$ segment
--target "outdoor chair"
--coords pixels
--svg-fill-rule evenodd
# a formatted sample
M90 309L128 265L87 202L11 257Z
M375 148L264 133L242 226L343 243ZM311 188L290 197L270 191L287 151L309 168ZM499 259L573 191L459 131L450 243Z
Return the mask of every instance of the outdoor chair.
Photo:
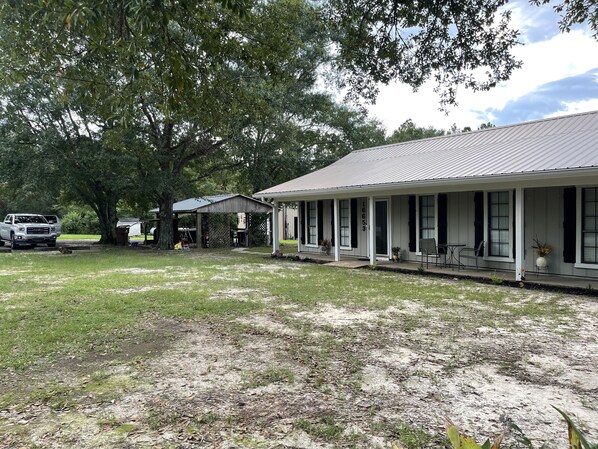
M437 247L435 238L424 238L419 240L419 248L422 266L425 257L426 265L426 269L429 265L429 260L432 259L434 260L436 265L438 265L438 261L441 256L447 256L444 254L440 254Z
M458 255L458 267L465 266L460 260L465 259L475 260L476 268L477 272L479 268L479 259L484 256L484 246L485 242L481 241L477 247L465 247L460 249Z

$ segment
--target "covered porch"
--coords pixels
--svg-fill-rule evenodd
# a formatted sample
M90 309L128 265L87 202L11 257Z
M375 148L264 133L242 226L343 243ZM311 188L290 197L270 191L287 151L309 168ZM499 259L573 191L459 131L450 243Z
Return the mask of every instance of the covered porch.
M322 257L322 252L329 251L329 257L336 262L358 260L363 264L382 266L393 260L393 253L398 253L405 267L414 266L432 270L450 268L457 272L476 272L476 268L516 281L528 280L534 276L546 280L547 276L566 277L568 285L577 277L587 286L587 280L598 280L598 245L596 227L598 212L598 189L593 178L576 179L577 185L570 185L567 179L549 185L545 182L474 184L469 191L455 186L438 191L426 188L380 192L366 197L311 198L298 202L299 221L297 253ZM538 243L549 246L550 252L544 259L545 264L539 263ZM279 229L273 226L273 252L278 251ZM433 241L433 250L421 246ZM277 200L273 205L276 211L281 202Z
M450 279L470 280L477 282L523 287L530 289L540 289L561 291L594 296L598 296L598 279L594 277L566 276L537 271L533 272L527 272L524 281L514 281L512 271L483 268L477 270L473 267L467 267L458 270L454 267L439 266L433 265L423 269L421 263L408 261L396 262L385 260L378 260L375 266L377 270L410 274L420 274L426 276L435 276ZM284 255L290 257L297 256L330 266L348 269L365 269L371 266L369 261L362 258L346 256L339 261L334 261L334 255L295 253L285 253Z
M487 269L510 272L512 280L519 281L538 269L551 275L598 279L598 111L507 126L357 150L324 168L256 193L254 197L271 199L277 211L280 203L296 202L299 207L299 253L317 253L323 245L328 247L337 262L350 255L367 258L370 265L391 259L394 248L400 248L402 260L415 263L425 254L440 258L451 255L459 260L463 247L476 255L465 263ZM273 251L277 250L279 230L274 228Z

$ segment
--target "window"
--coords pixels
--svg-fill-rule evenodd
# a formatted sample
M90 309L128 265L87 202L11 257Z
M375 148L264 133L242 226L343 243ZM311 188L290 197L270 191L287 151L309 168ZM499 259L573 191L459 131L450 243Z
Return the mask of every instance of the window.
M308 231L307 235L308 235L307 243L311 245L318 245L317 236L317 202L313 201L309 201L311 202L307 202L307 221Z
M349 200L339 200L340 224L340 247L351 247L350 217L350 204Z
M582 191L582 263L598 264L598 188L584 188Z
M493 192L488 193L488 237L489 243L488 247L490 256L505 257L509 257L509 252L510 244L509 240L510 230L510 212L509 191Z
M435 214L434 195L429 195L427 196L420 196L420 206L419 210L420 216L420 239L425 238L435 238Z

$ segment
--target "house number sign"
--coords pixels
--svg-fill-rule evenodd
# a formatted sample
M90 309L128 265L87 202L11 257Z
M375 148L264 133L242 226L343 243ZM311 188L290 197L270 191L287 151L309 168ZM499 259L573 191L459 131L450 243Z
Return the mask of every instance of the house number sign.
M367 203L364 201L362 202L361 217L362 231L367 231L367 219L366 221L367 213Z

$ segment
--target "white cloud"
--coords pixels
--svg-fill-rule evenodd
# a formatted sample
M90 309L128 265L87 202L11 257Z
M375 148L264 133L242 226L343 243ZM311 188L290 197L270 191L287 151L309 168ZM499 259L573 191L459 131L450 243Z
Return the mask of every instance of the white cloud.
M548 117L554 117L566 115L570 114L579 113L598 110L598 98L577 102L571 103L564 103L565 110L557 111L546 116Z
M458 93L457 99L459 106L450 110L448 116L438 110L439 98L433 91L433 83L428 83L414 94L408 86L397 84L381 87L377 104L369 108L371 114L382 120L389 133L410 117L418 125L447 129L455 122L459 128L467 126L475 128L484 122L493 121L493 116L488 111L492 109L502 110L507 103L536 90L539 86L571 76L580 75L598 67L598 43L587 31L575 30L566 34L557 34L548 40L534 42L517 48L514 52L515 56L523 61L523 67L514 73L509 81L505 82L488 92L475 93L462 88ZM590 98L569 107L578 112L597 109L595 99Z

